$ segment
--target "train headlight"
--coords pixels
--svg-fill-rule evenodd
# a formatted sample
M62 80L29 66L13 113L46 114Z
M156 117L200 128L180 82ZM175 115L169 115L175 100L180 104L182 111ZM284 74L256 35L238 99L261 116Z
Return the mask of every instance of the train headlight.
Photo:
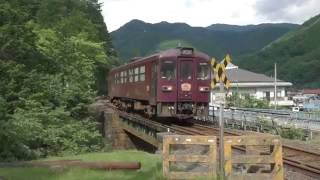
M209 92L210 90L210 88L208 87L199 87L199 91L202 92Z
M164 91L168 92L173 90L173 87L171 86L162 86L162 91Z

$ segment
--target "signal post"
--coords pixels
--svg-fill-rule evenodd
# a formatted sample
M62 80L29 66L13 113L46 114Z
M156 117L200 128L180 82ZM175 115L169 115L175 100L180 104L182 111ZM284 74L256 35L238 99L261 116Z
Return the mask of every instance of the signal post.
M224 91L224 86L228 89L230 86L230 82L227 77L226 74L226 66L231 62L231 58L229 54L227 54L225 58L219 63L214 59L216 58L212 58L211 63L212 69L214 73L214 77L211 82L211 87L213 90L218 82L219 82L219 86L220 92L215 94L215 100L218 105L219 103L219 154L219 158L220 162L219 165L220 175L221 177L225 177L224 168L224 127L223 115L226 94Z

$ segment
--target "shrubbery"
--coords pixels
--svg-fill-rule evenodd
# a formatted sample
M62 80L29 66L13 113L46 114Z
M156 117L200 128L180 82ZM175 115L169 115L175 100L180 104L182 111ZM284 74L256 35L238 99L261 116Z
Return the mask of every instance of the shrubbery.
M280 132L281 137L289 139L305 140L304 139L305 134L303 130L303 129L293 127L283 128L285 127L281 128L281 134Z
M264 100L257 99L251 96L247 95L243 97L238 96L240 95L234 94L232 95L227 97L227 106L230 107L250 108L269 108L269 104L268 101Z

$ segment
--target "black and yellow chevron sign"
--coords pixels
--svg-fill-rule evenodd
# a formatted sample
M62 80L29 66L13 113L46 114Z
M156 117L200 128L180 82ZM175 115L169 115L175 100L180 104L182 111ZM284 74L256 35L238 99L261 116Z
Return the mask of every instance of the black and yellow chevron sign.
M217 83L220 81L224 84L227 89L230 87L230 82L227 77L226 74L226 69L227 65L231 62L231 58L229 54L228 53L224 59L223 59L221 63L219 63L214 59L216 58L212 58L211 63L212 69L214 73L214 77L211 82L211 88L214 89Z

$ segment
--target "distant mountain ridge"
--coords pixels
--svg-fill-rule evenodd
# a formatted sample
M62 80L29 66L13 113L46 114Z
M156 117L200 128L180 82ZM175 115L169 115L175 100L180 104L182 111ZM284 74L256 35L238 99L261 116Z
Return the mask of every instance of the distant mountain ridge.
M277 63L278 73L279 78L291 82L297 87L303 87L320 88L320 14L305 22L296 30L288 33L268 45L258 52L243 56L236 60L236 64L243 68L254 71L271 75L273 72L274 63Z
M225 53L229 52L236 56L252 53L259 50L268 44L285 34L299 27L299 25L282 23L283 24L266 24L242 26L220 24L216 24L206 27L193 27L185 23L169 23L164 21L162 22L153 24L144 22L140 20L133 20L111 33L113 44L123 62L125 62L132 57L137 56L144 56L165 48L175 47L179 44L186 44L215 57L221 57L225 55Z
M212 30L221 31L248 31L260 29L273 27L276 28L281 28L286 27L290 29L294 29L298 27L299 26L298 24L282 23L272 24L274 23L261 23L263 24L253 25L244 25L242 26L238 25L220 24L213 24L205 28Z

